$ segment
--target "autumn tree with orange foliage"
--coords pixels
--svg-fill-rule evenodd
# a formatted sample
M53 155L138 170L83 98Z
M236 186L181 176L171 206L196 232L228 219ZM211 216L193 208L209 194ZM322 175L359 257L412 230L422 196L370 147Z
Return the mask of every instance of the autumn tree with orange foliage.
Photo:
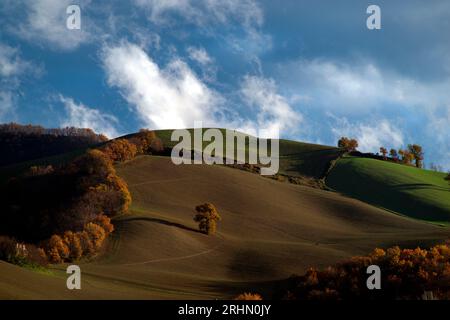
M398 162L398 155L397 150L393 149L390 149L390 150L389 154L392 159L396 162Z
M130 142L136 146L138 155L139 154L158 153L163 151L164 149L162 141L157 136L155 132L150 130L145 129L141 129L139 132L129 139Z
M204 203L206 204L199 205L195 207L196 213L193 220L199 224L199 229L206 234L213 234L216 232L216 228L217 222L221 220L221 218L214 205L210 203Z
M346 137L342 137L342 138L338 140L338 147L341 148L345 149L348 152L356 151L358 144L357 140L353 139L350 139Z
M64 261L69 258L70 253L70 249L69 248L62 238L58 235L53 235L49 240L47 245L48 251L47 250L47 255L51 263L60 263Z
M409 152L409 150L405 150L401 149L398 152L398 153L401 157L401 162L404 164L411 165L413 160L414 160L414 155Z
M137 153L137 148L135 144L131 143L125 139L118 139L108 142L101 150L114 162L121 162L133 159Z
M388 159L387 158L387 154L388 152L386 148L382 147L380 147L380 152L383 157L384 160Z
M90 257L96 255L102 247L108 235L114 231L114 228L109 217L104 215L100 215L92 222L87 223L82 231L77 232L65 231L63 237L54 234L47 243L46 246L46 253L51 263L73 262L78 260L83 257Z
M277 294L278 298L291 299L330 300L380 299L385 300L408 299L414 300L423 298L425 292L432 292L437 299L450 299L450 248L448 244L440 244L427 250L419 248L413 249L402 249L397 246L385 250L376 248L370 255L355 257L348 261L320 270L311 268L303 276L294 276L289 279L287 287ZM366 270L369 265L378 265L382 271L381 276L382 290L369 290L366 285L367 275Z
M424 158L424 154L422 146L415 144L411 144L409 145L408 146L408 150L415 162L416 167L418 168L422 168L423 165L422 164Z
M263 300L261 295L254 293L242 293L235 297L234 300Z

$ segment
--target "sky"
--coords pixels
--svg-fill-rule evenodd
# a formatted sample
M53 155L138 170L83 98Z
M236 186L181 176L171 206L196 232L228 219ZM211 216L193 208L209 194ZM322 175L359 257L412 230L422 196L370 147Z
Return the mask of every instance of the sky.
M424 147L426 165L434 164L450 171L450 1L388 0L295 1L219 0L135 0L125 1L63 0L1 0L0 5L0 122L32 123L50 127L89 127L110 137L115 137L145 128L156 129L193 127L195 121L202 121L205 127L224 127L258 135L258 130L265 130L270 135L307 142L334 145L341 136L357 138L361 152L378 152L380 147L401 149L414 142ZM381 12L381 30L369 30L366 25L368 5L379 5ZM67 29L66 22L69 16L66 11L68 5L79 5L81 21L80 29Z

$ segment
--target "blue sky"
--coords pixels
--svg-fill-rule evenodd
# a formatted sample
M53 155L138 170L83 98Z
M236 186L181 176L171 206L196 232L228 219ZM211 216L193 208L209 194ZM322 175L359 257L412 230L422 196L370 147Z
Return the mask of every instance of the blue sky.
M195 121L202 120L205 126L218 126L239 129L252 133L261 128L274 133L279 129L281 137L333 145L341 135L358 138L361 151L377 152L380 146L400 148L414 142L424 146L427 165L433 163L450 170L450 1L363 1L359 0L325 1L189 0L76 1L54 0L16 1L3 0L0 5L0 122L32 123L52 127L72 125L92 128L113 137L136 131L140 128L170 128L193 127ZM75 3L81 7L81 30L66 29L66 7ZM367 8L371 3L381 7L381 30L368 30L366 26Z

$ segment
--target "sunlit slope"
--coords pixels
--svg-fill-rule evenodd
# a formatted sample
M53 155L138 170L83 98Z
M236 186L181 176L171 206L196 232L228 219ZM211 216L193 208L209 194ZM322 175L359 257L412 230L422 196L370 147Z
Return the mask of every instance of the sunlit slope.
M280 139L279 142L280 168L279 173L295 176L302 175L318 178L322 178L328 167L330 161L335 159L342 153L341 149L334 147L307 143L290 140ZM165 146L173 147L178 142L170 140L173 130L156 130L157 135L163 142ZM247 154L250 150L257 152L258 148L253 148L249 144L249 139L247 138L244 150ZM219 129L224 138L224 148L226 148L226 129ZM251 137L248 135L234 130L232 133L242 137ZM188 129L193 140L194 134L194 129ZM203 148L212 142L204 141ZM238 146L235 142L235 150L243 150ZM195 149L194 144L192 139L192 149ZM226 154L224 149L222 155ZM270 151L270 142L269 149Z
M448 181L444 180L446 174L373 159L346 157L339 160L329 175L326 181L328 186L342 193L374 205L381 207L412 217L431 221L444 222L450 222L450 188Z

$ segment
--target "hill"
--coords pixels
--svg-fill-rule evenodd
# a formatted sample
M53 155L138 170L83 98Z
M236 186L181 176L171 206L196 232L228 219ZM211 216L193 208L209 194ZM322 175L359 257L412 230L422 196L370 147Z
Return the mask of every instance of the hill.
M336 147L313 144L283 139L279 139L280 165L279 173L292 176L306 176L319 179L323 177L328 168L330 161L335 159L343 153L342 149ZM171 135L174 130L155 130L156 134L163 142L164 146L169 147L173 147L177 142L171 141ZM245 153L249 151L249 147L248 138L250 135L239 132L233 132L237 135L246 137ZM226 136L226 129L219 129L224 137ZM193 129L188 129L193 138ZM203 142L203 148L208 144L210 142ZM134 135L130 135L126 137L131 137ZM226 142L223 147L226 148ZM234 149L237 150L236 144Z
M147 298L174 299L178 298L197 299L227 298L246 290L260 291L267 297L278 280L303 271L312 266L323 267L354 255L365 254L377 246L384 247L395 245L414 247L418 245L427 246L447 238L450 233L448 229L394 214L332 192L279 182L246 172L221 166L190 165L174 166L168 157L142 156L117 166L118 174L127 181L134 200L130 213L114 220L116 229L103 256L94 262L80 264L83 276L83 289L77 292L68 292L65 288L64 265L52 268L53 275L43 275L1 263L0 268L0 298L50 298L60 293L62 298ZM199 233L192 219L194 206L207 201L214 203L223 218L216 236L207 236ZM43 290L48 286L53 290Z
M348 196L361 200L370 204L414 218L437 222L450 223L450 187L444 173L436 172L379 160L364 158L345 157L338 160L325 181L328 186Z

